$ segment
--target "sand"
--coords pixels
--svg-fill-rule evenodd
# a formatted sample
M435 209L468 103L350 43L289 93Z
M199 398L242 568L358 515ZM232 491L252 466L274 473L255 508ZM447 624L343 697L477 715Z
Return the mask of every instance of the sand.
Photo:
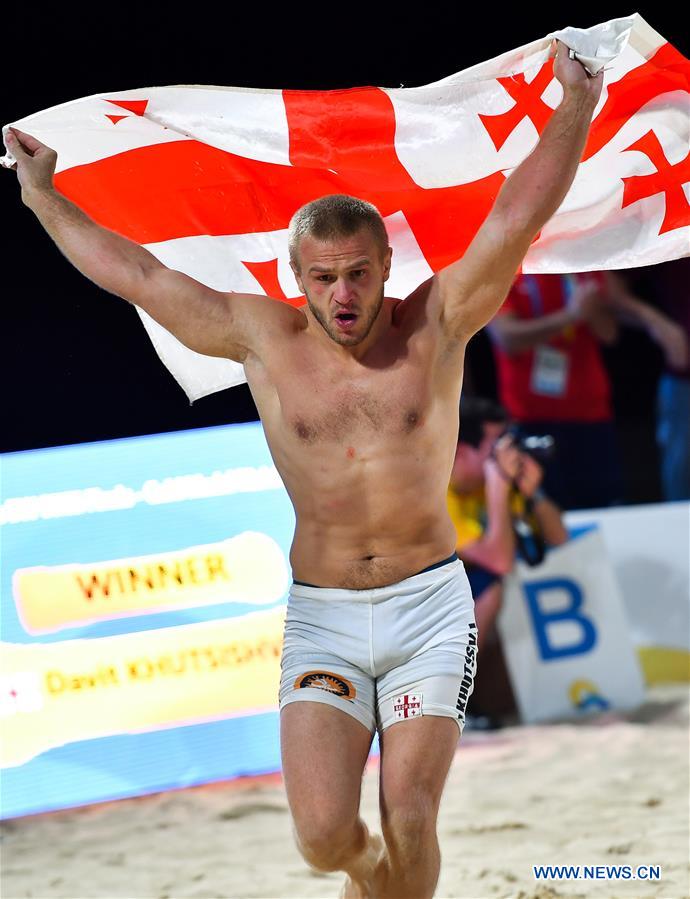
M607 714L586 721L510 728L487 734L466 732L450 773L438 823L443 861L437 897L536 897L682 897L690 895L690 837L688 685L654 689L643 707L632 714ZM133 899L220 899L336 897L343 877L310 872L293 845L288 808L279 776L212 785L13 820L2 824L2 898ZM661 865L661 881L534 881L532 864ZM371 826L376 826L377 767L373 761L365 773L362 803L364 817Z

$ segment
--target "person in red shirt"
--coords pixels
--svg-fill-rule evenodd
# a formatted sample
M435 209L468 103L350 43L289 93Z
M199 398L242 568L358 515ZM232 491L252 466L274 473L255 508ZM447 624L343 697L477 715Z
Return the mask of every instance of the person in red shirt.
M562 508L582 508L608 506L621 501L623 493L621 473L612 414L609 382L597 341L612 342L617 337L616 317L604 300L606 286L603 276L599 273L582 275L519 275L500 311L488 326L496 360L500 399L512 418L529 434L554 436L556 444L553 456L546 464L544 488Z
M670 317L640 300L609 272L566 275L522 274L517 277L502 307L488 326L496 360L500 400L525 434L554 436L556 445L553 457L545 463L544 489L564 509L591 508L613 505L623 500L622 472L613 420L610 384L598 344L616 341L619 317L645 328L662 349L671 365L686 357L687 347L682 330Z

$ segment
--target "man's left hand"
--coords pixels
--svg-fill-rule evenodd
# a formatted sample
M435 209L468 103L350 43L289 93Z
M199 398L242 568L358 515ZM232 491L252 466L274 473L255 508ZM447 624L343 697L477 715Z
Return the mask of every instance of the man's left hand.
M576 59L570 58L569 49L565 44L557 40L554 64L554 74L563 87L564 93L571 91L578 91L592 98L596 104L600 96L603 84L603 70L595 76L590 76L583 64Z

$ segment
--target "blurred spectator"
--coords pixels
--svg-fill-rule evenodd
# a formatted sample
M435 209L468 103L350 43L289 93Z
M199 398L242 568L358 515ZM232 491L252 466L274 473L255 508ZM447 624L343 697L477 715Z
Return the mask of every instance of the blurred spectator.
M519 275L500 311L488 327L496 359L500 399L525 434L554 436L557 445L552 459L546 462L544 488L564 508L571 509L609 506L623 501L622 471L612 414L610 385L598 344L616 341L619 315L643 324L668 353L676 352L677 335L670 319L628 294L622 281L614 284L607 272L570 275ZM651 328L650 315L656 322Z
M657 398L657 441L661 456L661 470L663 494L666 500L690 500L690 256L682 259L620 272L608 272L609 290L616 308L625 320L643 327L662 349L665 359L665 369L659 380Z
M475 612L479 635L479 670L470 711L501 715L509 711L512 697L494 626L502 601L502 576L512 570L515 561L517 544L528 545L521 533L526 529L533 532L539 544L559 545L569 538L557 508L540 489L542 467L528 454L519 449L508 429L508 416L504 409L489 400L474 397L462 400L460 415L460 434L448 492L448 510L456 529L458 554L464 562L475 600Z

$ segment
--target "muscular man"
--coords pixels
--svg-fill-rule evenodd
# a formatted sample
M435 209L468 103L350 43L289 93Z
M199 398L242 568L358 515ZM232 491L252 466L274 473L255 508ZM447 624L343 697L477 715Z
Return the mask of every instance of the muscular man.
M560 44L554 66L565 93L534 151L505 182L492 210L463 258L425 282L404 300L383 296L392 258L383 223L374 207L349 197L325 197L296 212L290 227L292 269L308 302L298 309L265 297L220 293L162 265L143 248L95 224L52 188L55 153L21 131L7 136L25 201L69 260L99 286L141 307L192 350L242 362L276 463L295 508L297 524L290 556L295 583L288 604L281 687L281 739L284 777L299 849L316 869L346 871L345 896L432 897L441 866L435 822L443 786L455 751L473 676L476 633L466 576L454 553L456 533L446 510L446 490L455 452L464 349L469 338L493 316L532 240L561 203L575 174L603 78L591 78ZM361 778L375 728L381 733L380 807L385 845L369 834L359 815Z

